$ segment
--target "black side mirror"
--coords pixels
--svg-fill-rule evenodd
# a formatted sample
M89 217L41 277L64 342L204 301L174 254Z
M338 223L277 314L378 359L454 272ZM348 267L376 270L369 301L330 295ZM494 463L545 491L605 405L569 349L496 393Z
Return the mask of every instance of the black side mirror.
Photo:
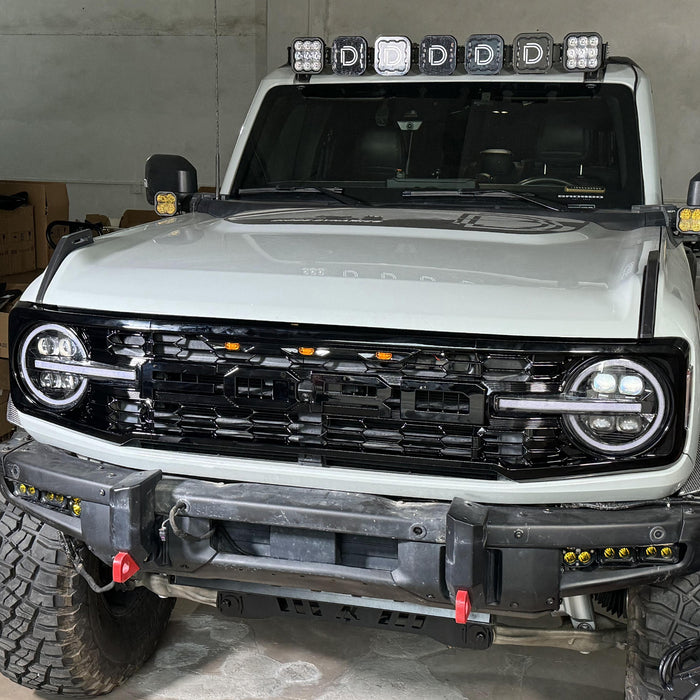
M159 192L169 192L176 195L178 202L178 209L183 199L196 193L198 188L196 168L183 156L162 154L153 154L146 160L144 182L146 189L146 196L148 203L153 205L155 201L155 195Z
M690 180L687 197L687 206L692 207L700 207L700 171Z

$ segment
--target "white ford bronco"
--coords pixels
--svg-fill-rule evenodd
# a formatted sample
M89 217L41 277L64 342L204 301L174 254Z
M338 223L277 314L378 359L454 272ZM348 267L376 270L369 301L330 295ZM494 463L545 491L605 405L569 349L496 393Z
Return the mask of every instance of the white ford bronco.
M561 646L582 651L628 646L627 699L682 697L692 691L700 597L699 335L693 248L700 233L700 177L691 180L687 206L675 209L662 201L650 87L644 73L630 59L609 57L600 34L572 33L559 42L535 32L506 44L499 35L474 35L461 44L451 36L379 37L371 46L360 36L294 39L288 64L262 81L217 194L198 193L195 169L180 156L154 155L146 163L146 189L163 220L99 237L80 231L62 239L44 275L30 286L10 316L11 420L20 429L1 447L3 510L0 520L0 654L3 674L24 685L57 694L104 694L131 675L155 649L177 597L204 602L233 617L304 617L428 635L446 644L478 649L513 643Z

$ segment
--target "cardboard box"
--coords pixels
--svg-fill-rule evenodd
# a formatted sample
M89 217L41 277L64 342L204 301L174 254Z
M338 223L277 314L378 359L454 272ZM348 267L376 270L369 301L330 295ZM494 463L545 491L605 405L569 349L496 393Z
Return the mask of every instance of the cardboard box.
M11 433L15 430L15 426L7 421L7 413L8 399L9 395L3 392L1 397L0 408L0 441L1 441L9 437Z
M9 339L8 326L9 314L17 300L10 305L0 308L0 358L9 358ZM1 278L0 282L4 283L6 289L11 289L24 291L29 285L42 271L40 270L34 270L30 272Z
M56 220L69 220L69 203L66 184L51 182L0 181L0 195L11 195L25 190L29 197L29 202L34 208L35 256L34 268L46 268L52 252L46 239L46 231L48 224ZM52 236L55 241L61 236L68 232L67 227L62 230L55 229Z
M0 402L2 398L7 396L10 388L10 387L9 359L0 359Z
M122 228L128 228L159 220L161 217L153 210L125 210L120 220L119 227Z
M6 276L30 271L35 268L35 243L33 206L23 206L11 211L0 210L0 280Z

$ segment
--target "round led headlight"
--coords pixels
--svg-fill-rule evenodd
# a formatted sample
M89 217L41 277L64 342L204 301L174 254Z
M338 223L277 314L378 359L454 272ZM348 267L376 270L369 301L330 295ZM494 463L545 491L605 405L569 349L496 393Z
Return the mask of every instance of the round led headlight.
M87 362L87 352L83 343L72 330L57 324L45 324L35 328L27 334L21 347L19 362L22 380L32 396L46 406L58 409L68 409L80 401L87 388L87 379L74 371L76 364Z
M564 416L564 420L570 431L582 446L597 452L613 455L637 453L649 448L660 436L665 428L670 411L670 398L663 381L644 365L634 361L620 358L593 363L578 370L566 387L567 395L601 402L601 410L582 413L571 413Z

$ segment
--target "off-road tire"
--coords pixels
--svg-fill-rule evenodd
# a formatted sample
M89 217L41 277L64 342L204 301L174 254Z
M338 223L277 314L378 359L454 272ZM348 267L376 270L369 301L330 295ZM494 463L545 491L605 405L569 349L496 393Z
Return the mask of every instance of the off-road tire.
M628 601L628 638L627 669L625 685L625 700L660 700L666 697L659 678L658 667L661 656L672 645L700 635L700 573L694 573L661 583L630 589Z
M0 517L0 672L17 683L38 690L67 695L97 695L107 693L126 680L151 656L167 624L174 601L160 598L144 588L104 594L94 593L66 556L57 530L8 503ZM97 559L85 551L82 557L93 575L105 574Z

